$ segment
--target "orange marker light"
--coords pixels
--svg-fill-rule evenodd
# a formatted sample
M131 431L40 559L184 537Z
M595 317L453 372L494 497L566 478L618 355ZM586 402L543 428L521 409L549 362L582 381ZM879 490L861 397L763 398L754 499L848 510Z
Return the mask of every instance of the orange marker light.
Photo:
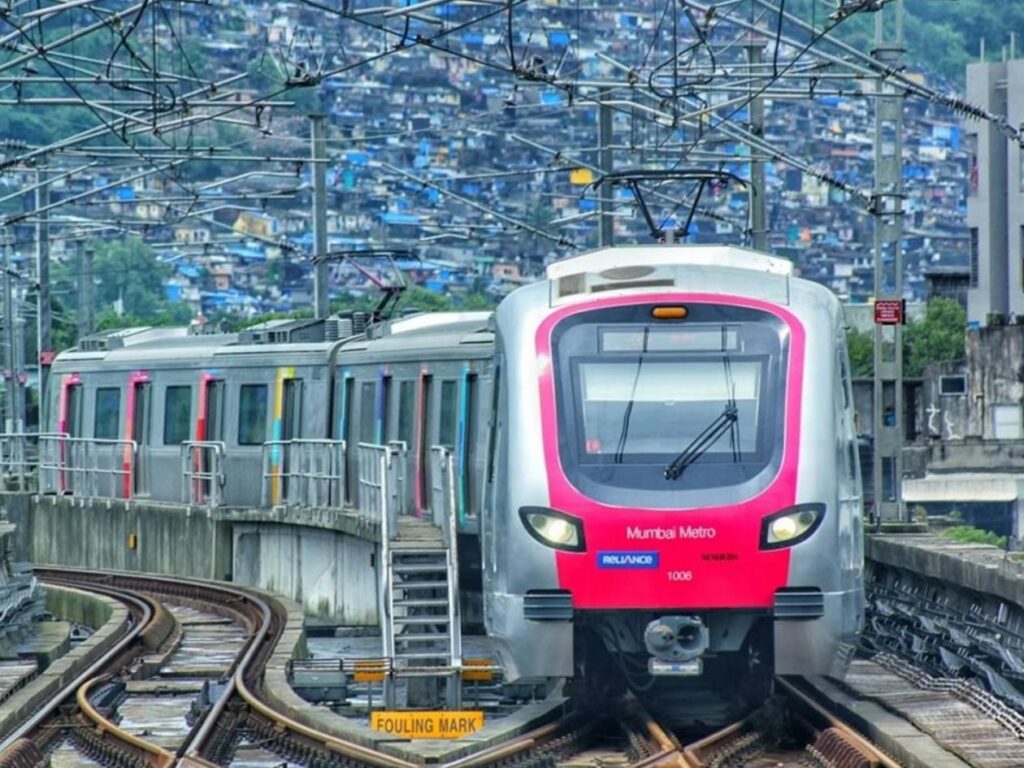
M685 306L660 306L652 308L652 316L656 319L685 319L689 313Z

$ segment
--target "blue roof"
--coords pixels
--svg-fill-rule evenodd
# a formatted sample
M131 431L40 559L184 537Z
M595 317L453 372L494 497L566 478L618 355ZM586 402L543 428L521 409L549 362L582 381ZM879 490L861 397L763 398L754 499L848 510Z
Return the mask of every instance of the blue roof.
M386 224L393 225L420 225L420 217L414 214L387 212L380 214L381 221Z
M567 46L570 42L570 37L567 31L559 30L553 30L548 32L548 39L549 45L556 46Z
M179 263L175 265L175 269L178 274L190 279L198 279L201 273L198 267L194 265L186 263Z
M266 251L262 248L242 245L230 245L225 250L230 254L241 259L263 261L267 259Z

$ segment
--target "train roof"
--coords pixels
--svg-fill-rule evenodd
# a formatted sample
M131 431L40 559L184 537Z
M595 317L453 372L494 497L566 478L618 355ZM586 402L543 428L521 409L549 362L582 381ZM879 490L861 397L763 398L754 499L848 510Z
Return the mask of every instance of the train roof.
M781 303L789 303L793 266L789 261L750 249L730 246L653 245L606 248L557 261L547 267L546 275L550 288L550 300L553 304L580 299L588 295L610 291L684 288L691 291L717 293L724 291L753 296Z
M328 326L323 320L274 320L238 333L199 333L184 327L155 328L137 327L100 332L81 339L78 347L60 353L54 364L98 362L134 366L187 359L193 362L220 360L236 356L273 355L287 354L298 356L309 354L326 358L331 349L340 344L341 352L370 353L386 353L407 349L414 355L429 349L453 349L467 343L489 343L494 337L488 326L491 312L439 312L420 313L371 326L366 331L343 338L329 337Z
M706 266L754 271L789 277L793 274L793 265L790 261L747 248L731 246L667 245L625 246L601 249L554 262L547 267L546 275L548 279L555 280L572 275L593 273L611 280L623 280L636 279L652 272L655 268L663 266Z

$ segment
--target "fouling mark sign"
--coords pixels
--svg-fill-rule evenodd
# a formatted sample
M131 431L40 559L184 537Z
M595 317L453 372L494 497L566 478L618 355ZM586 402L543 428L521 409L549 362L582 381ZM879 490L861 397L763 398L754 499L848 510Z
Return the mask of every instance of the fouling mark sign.
M371 728L376 731L408 739L457 739L478 732L484 726L484 715L482 711L375 711L371 717Z

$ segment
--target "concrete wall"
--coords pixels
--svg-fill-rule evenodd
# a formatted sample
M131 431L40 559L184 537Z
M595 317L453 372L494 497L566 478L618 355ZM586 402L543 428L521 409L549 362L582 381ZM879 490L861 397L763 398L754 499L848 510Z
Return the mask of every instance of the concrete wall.
M972 184L968 199L967 222L969 227L978 231L978 269L968 293L968 318L970 322L985 325L990 314L1006 315L1009 311L1009 289L1010 267L1007 257L1007 141L996 125L988 122L965 121L964 128L967 143L976 145L976 185ZM1007 114L1006 63L976 63L967 66L967 99L999 115ZM1019 280L1015 286L1020 289Z
M1008 181L1007 185L1008 249L1010 269L1010 309L1017 319L1024 318L1024 150L1018 142L1008 142ZM1024 122L1024 58L1007 62L1007 117L1010 126L1021 126Z
M31 497L19 494L3 494L0 501L7 509L9 518L17 524L21 556L35 563L122 570L215 579L229 579L231 574L230 544L230 524L215 520L200 512L191 512L181 507L112 500L88 500L53 496Z
M0 506L16 526L16 558L42 564L145 572L232 581L274 592L301 603L307 615L345 625L375 625L377 621L377 531L359 527L351 516L294 510L286 515L257 510L221 510L214 516L175 505L39 496L12 492L0 494Z
M927 440L939 440L953 443L980 439L995 440L995 412L998 407L1006 408L1004 412L1019 424L1019 436L1024 436L1024 325L1008 325L969 330L966 335L966 361L928 366L923 375L923 422L922 437ZM946 375L962 375L966 377L966 392L962 395L950 396L940 394L940 380Z
M351 625L377 624L377 549L374 543L335 531L267 523L235 523L233 534L233 570L236 583L283 594L300 603L307 614Z

